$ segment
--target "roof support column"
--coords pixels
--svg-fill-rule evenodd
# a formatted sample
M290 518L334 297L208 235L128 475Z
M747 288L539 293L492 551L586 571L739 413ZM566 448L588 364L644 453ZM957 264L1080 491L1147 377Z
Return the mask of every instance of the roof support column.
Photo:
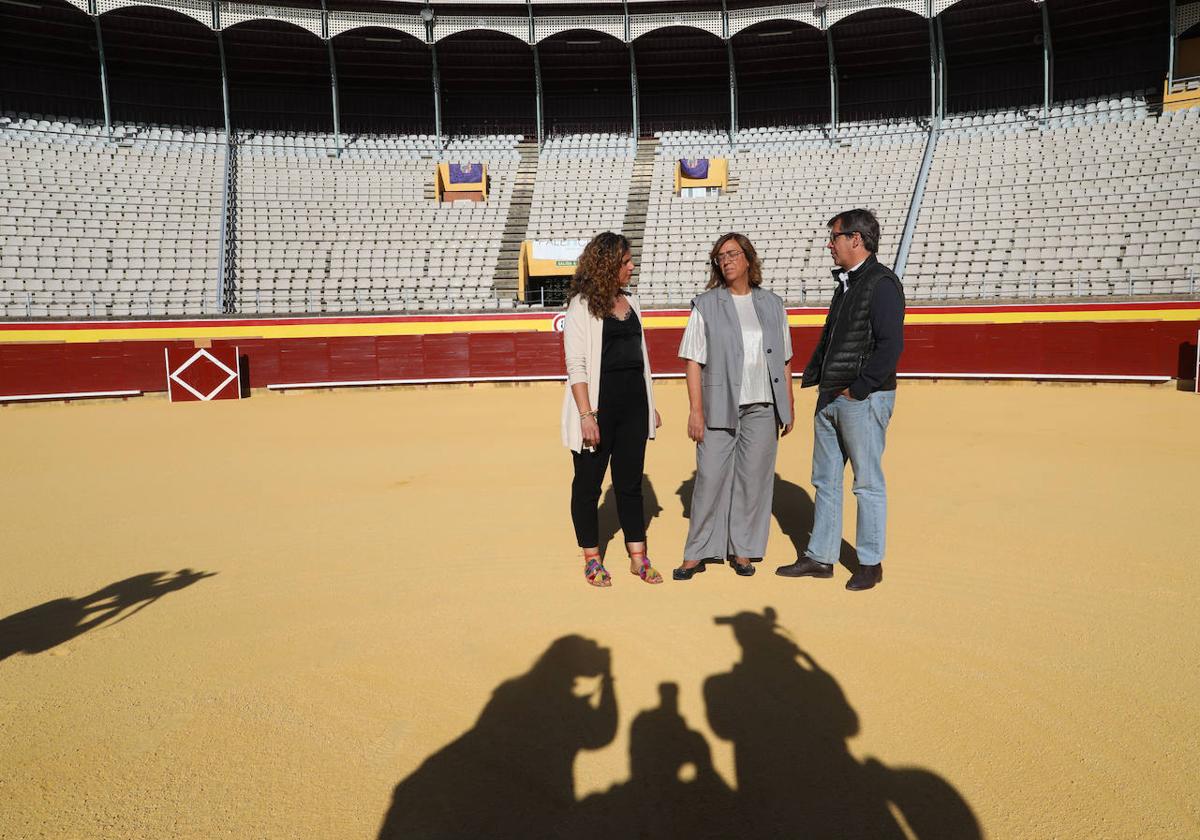
M930 125L937 125L938 113L938 80L937 75L938 63L936 29L933 18L929 16L928 21L929 44L930 116ZM927 10L931 5L931 0L927 0Z
M730 117L729 130L729 140L731 147L734 143L738 129L738 102L736 69L733 49L729 31L729 18L726 0L722 0L722 21L723 39L726 47L728 66Z
M623 5L625 40L628 47L630 71L632 110L632 132L635 142L640 136L640 113L637 68L633 42L631 38L631 26L628 8L628 0L623 0Z
M338 82L335 57L331 39L328 33L328 13L325 0L321 0L322 26L322 39L326 42L331 84L331 102L336 156L340 156L343 148L340 125L340 112Z
M227 144L232 134L232 130L227 65L219 14L219 5L217 0L212 0L213 27L216 35L219 57L224 123Z
M109 87L104 47L100 22L95 0L89 0L89 13L93 20L98 50L99 70L105 129L107 135L111 138L112 134L112 122Z
M939 128L946 116L948 107L948 75L944 33L941 19L939 15L935 20L938 61L937 73L938 77L937 94L937 120Z
M939 128L945 115L945 73L944 44L940 18L935 18L933 11L933 0L926 0L926 8L929 25L930 65L930 124Z
M1048 121L1053 98L1054 78L1054 58L1048 9L1045 0L1040 0L1039 5L1042 24L1043 70L1043 101L1042 118L1043 122Z
M1168 59L1167 92L1174 86L1174 74L1178 44L1178 36L1177 5L1176 0L1169 0Z
M426 31L426 42L430 49L432 69L432 87L434 110L436 143L439 152L443 147L442 106L440 76L437 58L436 43L434 36L434 28L436 16L431 6L427 5L420 12L420 16L425 25Z
M532 0L526 0L529 28L528 39L532 49L535 81L535 111L538 146L539 150L543 148L544 140L543 88L539 52L536 37Z
M828 15L827 8L822 8L820 14L821 27L825 32L829 67L831 112L830 117L830 128L835 131L838 127L839 98L838 93L838 75L834 45L831 31L828 27L827 19Z

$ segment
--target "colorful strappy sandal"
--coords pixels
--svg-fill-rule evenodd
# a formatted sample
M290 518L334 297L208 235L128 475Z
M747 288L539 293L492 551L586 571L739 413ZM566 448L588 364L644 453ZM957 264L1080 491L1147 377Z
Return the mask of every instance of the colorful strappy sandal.
M652 584L659 584L663 582L661 574L650 564L646 552L629 552L630 559L636 562L635 558L640 557L641 559L638 569L631 569L631 573L637 576L645 582Z
M585 569L585 577L588 583L593 586L603 588L611 586L611 577L602 564L601 557L599 553L591 555L584 551Z

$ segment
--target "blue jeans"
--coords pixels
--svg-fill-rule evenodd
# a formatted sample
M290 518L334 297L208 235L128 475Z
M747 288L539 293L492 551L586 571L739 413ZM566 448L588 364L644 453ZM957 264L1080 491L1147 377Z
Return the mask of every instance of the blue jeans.
M812 480L816 493L813 530L804 555L821 563L836 564L839 558L842 533L843 483L846 461L850 461L853 471L853 492L857 499L857 523L856 546L861 565L875 565L882 562L885 548L886 514L886 487L881 463L887 428L894 409L895 390L873 392L866 400L856 401L842 395L816 412L814 419L814 442Z

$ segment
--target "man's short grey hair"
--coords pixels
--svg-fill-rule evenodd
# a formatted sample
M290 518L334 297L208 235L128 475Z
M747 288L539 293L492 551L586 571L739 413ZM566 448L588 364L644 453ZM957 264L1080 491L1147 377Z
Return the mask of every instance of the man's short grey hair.
M857 233L861 236L865 249L872 254L877 253L880 236L880 227L877 219L872 210L857 208L840 212L828 221L827 226L832 229L836 222L840 222L841 231L847 233Z

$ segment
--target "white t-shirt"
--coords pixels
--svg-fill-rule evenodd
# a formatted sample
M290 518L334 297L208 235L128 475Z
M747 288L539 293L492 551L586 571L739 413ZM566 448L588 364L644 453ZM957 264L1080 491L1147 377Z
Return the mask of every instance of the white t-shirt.
M774 403L763 343L763 331L754 307L752 295L731 295L737 311L742 334L743 352L743 374L738 405L757 403ZM698 309L693 307L678 352L679 357L691 360L703 365L707 363L707 346L704 320ZM790 333L784 318L783 338L784 362L790 360L793 354Z

